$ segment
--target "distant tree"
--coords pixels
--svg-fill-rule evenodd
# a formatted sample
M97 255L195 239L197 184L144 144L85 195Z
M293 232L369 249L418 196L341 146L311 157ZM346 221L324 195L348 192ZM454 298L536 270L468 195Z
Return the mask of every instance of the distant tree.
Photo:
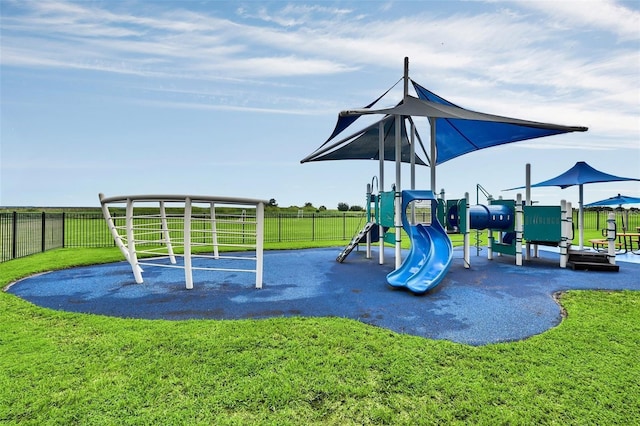
M272 197L269 201L268 206L275 207L279 206L278 205L275 199L273 198Z
M346 203L341 202L339 203L338 204L337 209L340 211L348 211L349 209L349 205Z
M323 205L321 205L318 210L321 211L325 211L328 209Z
M356 205L352 205L349 209L349 211L364 211L364 208L362 206Z
M313 204L310 202L306 202L304 206L306 208L313 208Z

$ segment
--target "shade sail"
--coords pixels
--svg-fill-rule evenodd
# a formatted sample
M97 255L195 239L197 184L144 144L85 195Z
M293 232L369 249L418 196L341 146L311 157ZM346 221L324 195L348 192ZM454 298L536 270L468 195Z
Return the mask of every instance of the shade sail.
M339 116L337 121L333 132L323 144L322 147L356 121L360 116L353 116ZM385 92L372 102L363 108L365 109L369 109L379 101L391 90L398 84L399 80Z
M576 185L580 185L592 183L596 183L622 181L640 181L640 179L623 177L617 176L602 172L592 167L583 161L578 161L573 167L561 174L551 179L531 185L531 187L557 186L563 189L569 187ZM525 188L525 186L507 189L504 191Z
M592 167L582 160L568 170L561 174L551 179L531 185L533 187L557 186L563 189L576 185L579 186L579 247L581 251L584 243L584 228L583 224L584 220L583 203L583 184L624 181L639 181L640 179L623 177L617 176L602 172ZM504 191L526 188L524 186L520 187L511 188Z
M372 109L384 94L364 108L347 110L341 112L333 132L316 152L323 150L328 142L354 123L357 118L363 115L378 114L387 116L398 115L405 117L427 117L434 121L435 127L435 147L435 161L429 160L437 165L462 155L478 150L509 143L570 132L579 132L588 131L587 127L577 126L569 126L525 120L473 111L458 106L438 96L413 81L413 85L418 97L407 95L395 107ZM352 149L338 150L329 157L316 158L312 154L301 161L302 163L310 161L352 159ZM377 145L375 138L367 138L372 144ZM365 143L361 138L357 143Z
M435 104L449 107L446 109L440 108L441 112L447 111L449 115L443 114L430 116L435 118L437 158L436 164L440 164L457 157L474 151L504 144L565 133L572 132L582 132L588 130L585 126L568 126L524 120L476 112L459 107L412 81L419 99L425 100Z
M383 122L384 146L384 160L395 161L395 120L393 116L388 116L361 130L331 145L323 146L301 161L302 162L352 159L375 160L380 160L379 137L379 123ZM405 163L411 163L411 148L406 127L406 122L403 118L401 122L401 161ZM414 153L415 164L426 166L427 164L418 154ZM419 135L417 135L417 142L421 151L426 159L426 153L421 143Z
M628 204L640 204L640 197L632 197L619 194L616 196L612 197L587 204L586 203L585 207L612 206L620 206Z

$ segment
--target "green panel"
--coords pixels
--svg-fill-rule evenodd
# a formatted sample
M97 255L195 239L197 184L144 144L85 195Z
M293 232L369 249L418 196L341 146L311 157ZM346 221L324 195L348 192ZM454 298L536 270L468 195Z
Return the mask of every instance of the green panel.
M395 230L395 228L391 227L384 235L384 242L390 244L395 245L396 241Z
M531 241L550 242L561 242L561 206L524 206L524 232L523 236L525 240Z
M445 222L442 223L443 227L449 231L458 230L456 231L460 232L460 213L458 210L458 200L454 199L455 200L446 200L446 213L447 217L445 217ZM456 230L450 223L455 223L457 228ZM456 217L449 217L449 215L453 215Z
M515 243L513 244L508 244L498 243L494 242L492 245L492 248L494 252L509 255L514 255L516 254L516 250Z
M461 233L463 233L467 232L468 228L466 210L467 209L466 204L466 199L460 199L462 200L458 200L458 205L459 225L459 229Z
M392 227L395 225L394 220L394 199L395 193L392 191L380 193L380 224L385 227Z

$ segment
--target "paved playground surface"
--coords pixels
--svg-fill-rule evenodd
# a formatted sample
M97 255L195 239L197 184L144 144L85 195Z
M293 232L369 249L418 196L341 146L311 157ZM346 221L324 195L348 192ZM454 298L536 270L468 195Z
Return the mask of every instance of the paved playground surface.
M523 267L515 266L513 256L502 256L487 261L485 251L471 257L471 269L464 269L461 250L454 250L454 259L450 270L439 286L420 297L406 291L392 289L386 283L386 274L394 269L393 249L385 250L385 265L378 265L378 252L374 248L372 259L366 259L364 249L352 252L343 264L334 261L342 247L317 249L265 251L263 289L255 289L255 274L244 272L194 271L192 291L185 289L183 269L145 267L143 284L136 284L129 264L122 262L56 271L24 279L11 286L7 291L37 305L59 310L131 318L164 319L168 320L265 318L288 316L323 317L332 316L349 318L402 333L475 345L524 339L552 328L561 322L561 309L552 297L555 292L573 289L640 290L640 263L619 262L620 272L577 271L560 268L558 254L541 251L541 257L526 261ZM640 256L628 254L633 262Z

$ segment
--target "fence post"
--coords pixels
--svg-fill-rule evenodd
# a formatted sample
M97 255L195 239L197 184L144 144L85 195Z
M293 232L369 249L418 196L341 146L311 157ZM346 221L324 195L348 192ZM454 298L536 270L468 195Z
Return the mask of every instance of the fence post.
M62 248L65 248L66 246L66 214L63 210L62 215Z
M46 233L46 213L43 211L41 215L41 252L44 252L46 247L45 243Z
M312 213L312 219L311 223L312 229L312 241L315 241L315 213Z
M18 212L14 211L12 217L12 259L15 259L17 255L17 240L18 234L17 236L18 231L17 222L17 213Z

